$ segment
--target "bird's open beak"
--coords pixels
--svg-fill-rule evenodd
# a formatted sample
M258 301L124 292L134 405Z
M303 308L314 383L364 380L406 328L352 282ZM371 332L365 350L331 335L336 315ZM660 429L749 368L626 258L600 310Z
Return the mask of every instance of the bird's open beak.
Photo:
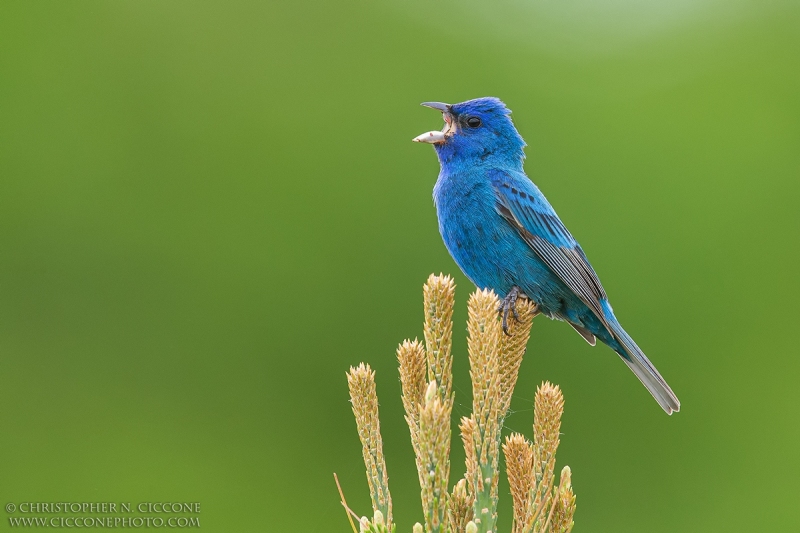
M425 102L420 104L422 106L437 110L443 113L450 113L450 105L445 103L437 102Z
M449 104L438 102L426 102L421 105L441 112L446 123L443 131L432 131L421 134L413 139L414 142L429 143L431 144L442 143L455 132L455 121Z

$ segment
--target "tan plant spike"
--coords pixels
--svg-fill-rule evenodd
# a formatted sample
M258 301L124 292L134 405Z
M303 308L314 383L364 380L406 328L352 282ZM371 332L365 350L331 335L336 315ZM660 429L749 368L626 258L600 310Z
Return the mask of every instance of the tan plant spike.
M426 524L426 532L431 533L445 533L447 524L447 518L450 442L450 414L439 397L436 382L432 380L426 393L425 404L420 410L419 443L421 459L425 474L421 492L421 496Z
M563 396L559 387L545 381L537 389L534 405L533 480L526 531L540 532L547 522L552 509L554 469L556 458L556 452L560 441L559 436L561 418L564 404Z
M499 406L499 367L498 348L502 331L496 309L499 301L493 292L484 290L473 293L469 300L468 337L468 346L473 397L473 418L484 435L494 436L498 429L497 425ZM483 447L480 441L478 451L482 452L478 456L479 462L485 463L491 450ZM484 437L478 441L488 439Z
M465 479L461 479L455 486L449 498L448 505L449 530L453 533L465 531L467 524L474 518L473 503L474 499L469 492L467 484Z
M368 365L362 364L355 368L351 367L347 377L353 412L355 417L363 454L372 503L374 511L380 511L390 529L392 521L392 504L388 486L388 477L383 453L378 412L378 402L375 381L375 374Z
M551 525L551 533L570 533L574 524L573 518L576 506L576 498L572 490L571 481L571 469L566 465L562 470L560 477L560 484L555 496L553 519Z
M475 435L477 432L477 426L472 418L462 417L460 424L460 432L466 455L465 459L466 469L465 478L468 484L468 489L473 496L475 492L473 484L476 480L481 491L483 487L483 483L478 473L478 461L476 455Z
M414 414L417 419L419 409L423 402L427 387L426 374L426 355L425 350L421 342L416 339L414 341L406 340L398 346L397 352L402 390L402 399L407 414Z
M424 310L425 315L424 324L424 335L427 351L428 373L428 382L435 381L439 384L440 397L445 404L452 399L452 317L455 293L455 284L450 276L442 275L436 276L432 274L428 279L423 288Z
M421 486L423 482L423 470L420 457L418 437L419 429L419 411L424 401L424 397L427 386L426 381L426 354L422 343L415 339L414 341L405 340L397 349L402 392L402 399L406 414L405 418L408 424L413 448L415 455Z
M510 407L511 398L517 379L520 366L530 337L532 322L538 312L536 304L530 300L521 298L517 301L516 309L519 322L513 318L509 318L509 335L502 335L500 341L500 350L499 354L500 362L500 413L504 418Z
M537 504L546 496L544 489L552 486L553 482L556 452L560 442L559 432L561 419L563 412L563 396L559 387L545 381L538 389L535 397L534 418L534 472L541 488L534 499Z
M514 433L506 438L503 450L505 456L507 472L513 504L513 533L523 533L526 524L532 485L533 465L533 453L532 444L520 434Z
M497 485L499 477L498 468L500 440L500 377L499 354L500 336L503 334L497 311L500 302L493 291L479 290L470 296L468 304L468 347L473 394L473 411L471 417L477 427L472 433L472 441L474 448L474 456L478 464L477 471L470 481L475 495L475 522L482 533L494 532L498 495Z

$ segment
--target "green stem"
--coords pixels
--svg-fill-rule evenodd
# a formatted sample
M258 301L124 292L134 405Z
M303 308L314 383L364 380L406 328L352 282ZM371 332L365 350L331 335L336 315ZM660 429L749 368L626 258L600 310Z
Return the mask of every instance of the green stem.
M496 513L497 503L497 495L493 493L495 472L493 466L482 464L480 470L483 482L483 490L476 492L476 497L474 506L475 520L479 533L495 533L494 530L497 517Z

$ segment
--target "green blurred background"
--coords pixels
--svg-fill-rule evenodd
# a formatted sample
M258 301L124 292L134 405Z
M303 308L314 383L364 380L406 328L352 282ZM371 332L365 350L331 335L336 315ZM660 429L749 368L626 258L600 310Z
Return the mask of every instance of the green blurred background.
M567 401L559 463L572 466L578 501L575 532L792 531L800 530L800 407L797 309L800 211L800 5L795 1L483 1L197 2L151 1L0 3L0 442L0 501L200 501L203 529L214 531L349 531L331 475L337 471L352 507L366 515L370 506L344 374L350 364L366 361L376 368L386 451L399 533L421 518L412 452L402 413L394 349L401 339L421 334L421 286L430 272L451 272L458 280L455 357L457 415L467 414L470 402L464 331L469 284L450 259L438 235L430 193L439 169L432 148L409 142L416 134L441 127L441 116L418 105L423 100L459 101L488 94L504 98L529 146L526 168L588 253L623 323L661 370L683 402L681 413L668 418L609 348L591 348L566 325L537 318L507 428L530 433L534 387L545 378L562 385ZM501 491L501 532L510 528L510 500L505 485ZM461 445L454 440L453 481L463 470Z

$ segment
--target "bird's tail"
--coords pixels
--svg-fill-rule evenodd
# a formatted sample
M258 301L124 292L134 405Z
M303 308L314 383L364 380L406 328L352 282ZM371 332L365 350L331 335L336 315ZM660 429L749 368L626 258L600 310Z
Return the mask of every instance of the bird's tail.
M655 367L649 360L638 346L622 327L614 316L613 312L607 302L603 301L607 322L611 327L617 346L612 346L619 354L623 360L644 385L663 409L669 415L680 410L680 403L677 397Z

